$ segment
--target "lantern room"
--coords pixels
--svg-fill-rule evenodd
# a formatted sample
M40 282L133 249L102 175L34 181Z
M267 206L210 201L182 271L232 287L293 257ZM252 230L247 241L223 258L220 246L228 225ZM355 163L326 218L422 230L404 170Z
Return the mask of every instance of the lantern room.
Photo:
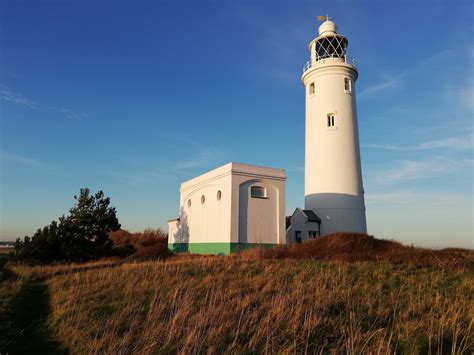
M356 65L354 59L348 59L347 52L348 41L346 37L337 33L337 29L336 25L332 20L332 18L326 17L319 27L318 31L318 35L309 45L311 55L311 59L304 67L303 71L307 70L319 63L323 63L329 61L327 60L345 62L354 66Z

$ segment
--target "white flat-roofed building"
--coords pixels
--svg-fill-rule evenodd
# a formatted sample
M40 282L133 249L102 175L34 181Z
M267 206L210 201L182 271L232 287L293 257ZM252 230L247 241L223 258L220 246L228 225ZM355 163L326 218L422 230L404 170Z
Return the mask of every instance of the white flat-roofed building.
M169 249L176 251L188 251L196 253L215 254L225 254L256 246L267 247L286 243L285 224L285 186L286 176L284 170L250 165L231 162L181 184L180 193L180 209L179 218L168 221L169 231Z

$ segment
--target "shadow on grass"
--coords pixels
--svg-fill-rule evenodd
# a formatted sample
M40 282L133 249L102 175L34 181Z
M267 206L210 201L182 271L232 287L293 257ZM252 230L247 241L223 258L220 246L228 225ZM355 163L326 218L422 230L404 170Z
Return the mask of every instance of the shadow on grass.
M8 305L7 309L0 314L0 354L67 354L68 350L63 345L52 338L51 331L48 321L48 317L50 313L50 294L45 279L65 274L79 272L118 267L122 263L112 263L87 266L80 266L59 270L41 278L33 278L26 282ZM7 282L14 282L20 278L17 274L11 271L7 266L7 258L0 258L0 281Z
M16 274L6 267L7 264L9 259L8 255L0 253L0 281L9 280L9 281L13 281L17 279L18 277Z
M2 343L6 344L0 349L0 353L13 354L68 354L67 350L58 342L52 339L51 334L51 330L48 323L48 316L50 312L49 293L48 288L44 282L36 282L23 285L19 292L12 301L9 308L9 312L1 315L2 321L10 325L8 333L1 336L8 336L8 339L3 339Z

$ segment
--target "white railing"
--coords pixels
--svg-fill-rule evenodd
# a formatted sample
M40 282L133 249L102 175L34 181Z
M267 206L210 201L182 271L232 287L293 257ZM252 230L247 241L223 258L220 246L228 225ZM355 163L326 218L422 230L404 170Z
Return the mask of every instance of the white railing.
M321 57L317 56L316 58L316 62L320 63L324 63L328 59L332 60L335 58L343 59L345 63L350 64L356 67L356 63L355 58L349 57L345 54L343 57L336 55L332 55L330 56ZM307 62L303 68L303 73L310 69L312 67L312 63L311 60Z

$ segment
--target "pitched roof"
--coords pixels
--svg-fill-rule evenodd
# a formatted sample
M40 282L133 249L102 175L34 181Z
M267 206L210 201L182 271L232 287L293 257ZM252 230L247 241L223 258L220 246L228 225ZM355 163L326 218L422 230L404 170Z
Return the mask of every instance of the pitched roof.
M320 223L321 221L321 219L311 210L302 210L303 214L306 215L308 223L309 222L316 222Z

